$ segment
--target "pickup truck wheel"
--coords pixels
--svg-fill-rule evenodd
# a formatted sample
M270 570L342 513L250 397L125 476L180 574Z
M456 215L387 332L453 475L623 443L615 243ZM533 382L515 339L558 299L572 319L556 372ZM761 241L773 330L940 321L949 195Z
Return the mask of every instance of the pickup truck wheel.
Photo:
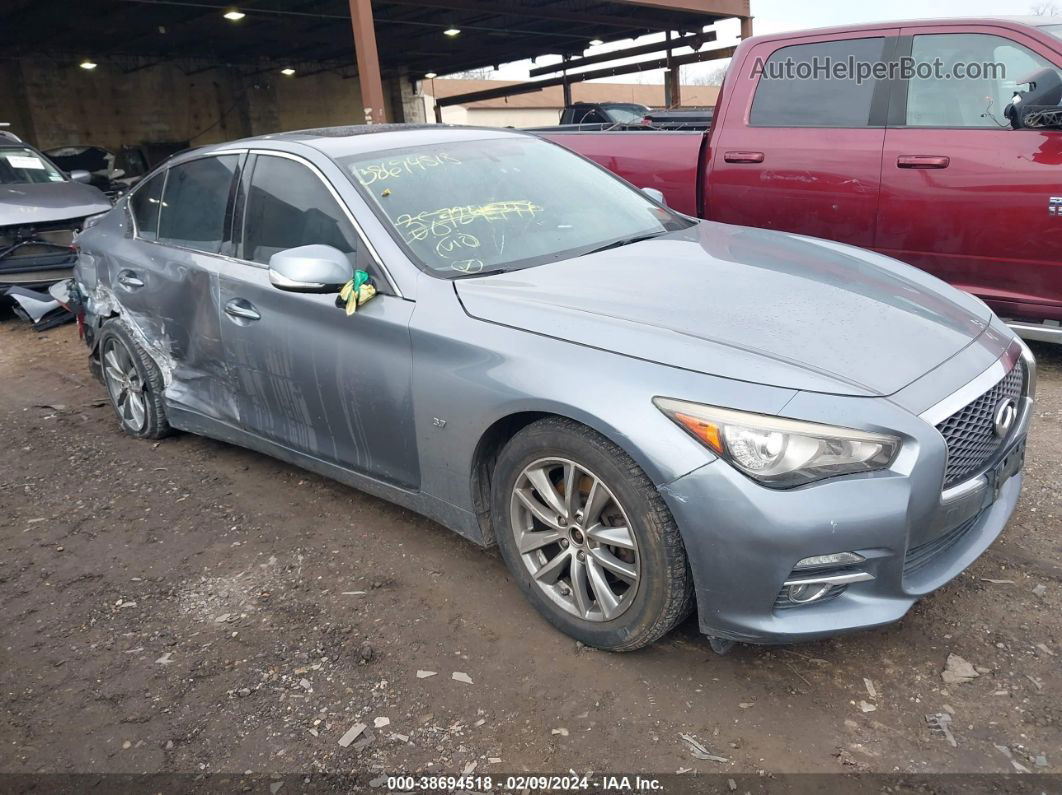
M138 438L159 439L172 432L166 418L162 395L164 387L162 375L155 363L133 336L123 321L116 318L106 322L100 334L99 347L102 375L112 406L125 433Z
M590 646L613 651L632 651L654 642L688 614L692 607L692 580L677 526L652 483L632 459L611 442L585 426L559 417L530 424L513 438L499 456L492 487L492 509L500 550L512 574L530 601L552 625Z

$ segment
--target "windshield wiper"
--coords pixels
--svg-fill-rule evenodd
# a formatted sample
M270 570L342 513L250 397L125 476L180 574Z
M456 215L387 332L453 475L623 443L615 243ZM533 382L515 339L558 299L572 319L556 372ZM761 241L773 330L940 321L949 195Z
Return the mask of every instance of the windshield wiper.
M454 280L495 275L512 272L515 269L505 268L496 268L475 272L460 272L460 275L451 276L451 279Z
M617 248L632 244L657 237L667 232L656 232L619 240L604 245L583 253L579 256L584 256L601 252L611 249Z

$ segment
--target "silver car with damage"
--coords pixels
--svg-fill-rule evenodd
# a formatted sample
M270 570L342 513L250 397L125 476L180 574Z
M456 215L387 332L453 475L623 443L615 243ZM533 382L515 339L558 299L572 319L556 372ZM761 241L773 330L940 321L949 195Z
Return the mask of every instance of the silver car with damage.
M16 285L23 287L46 286L70 277L75 258L73 239L82 228L86 218L108 211L113 204L102 192L88 184L91 177L87 171L63 172L43 154L9 134L0 135L0 295L4 288Z
M897 621L919 599L962 572L1000 534L1016 505L1036 377L1032 355L982 302L918 270L877 254L820 239L690 220L586 160L525 133L489 129L395 126L309 130L212 146L173 158L81 236L77 281L84 298L90 354L128 434L152 439L177 428L255 449L408 507L481 544L498 544L516 583L547 620L590 646L634 650L660 637L693 610L717 651L733 642L774 643L811 639ZM358 270L366 272L377 293L349 315L339 292Z

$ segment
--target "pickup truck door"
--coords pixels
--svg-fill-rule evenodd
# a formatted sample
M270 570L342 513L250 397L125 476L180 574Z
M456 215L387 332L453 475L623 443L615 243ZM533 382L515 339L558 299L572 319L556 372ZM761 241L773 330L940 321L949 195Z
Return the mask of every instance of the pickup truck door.
M940 59L943 73L895 81L883 154L882 189L875 248L932 273L984 299L1003 317L1033 319L1062 319L1062 139L1062 131L1012 130L1002 112L1022 79L1041 68L1062 65L1062 55L1039 40L1012 28L983 25L904 28L898 55L910 55L914 65ZM997 73L954 79L956 64L1003 64Z
M887 80L835 75L833 67L847 68L849 64L878 64L888 58L899 29L885 29L845 34L802 36L796 41L766 41L752 48L728 80L737 84L711 133L705 216L713 220L804 234L862 246L873 245L880 183L881 160L888 95Z

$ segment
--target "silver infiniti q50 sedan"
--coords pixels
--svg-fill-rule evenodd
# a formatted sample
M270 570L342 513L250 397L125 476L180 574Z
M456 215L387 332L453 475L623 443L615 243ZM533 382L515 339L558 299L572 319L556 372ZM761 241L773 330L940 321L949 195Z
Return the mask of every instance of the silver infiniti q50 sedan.
M177 428L265 452L410 508L481 544L498 544L518 586L551 624L595 648L629 651L653 642L696 608L701 628L721 651L731 642L774 643L810 639L899 620L915 601L959 574L1000 534L1017 503L1036 376L1030 353L982 302L916 269L868 251L796 235L695 221L559 146L514 131L434 126L313 129L202 148L171 159L80 236L77 274L92 365L104 382L126 433L155 439Z

